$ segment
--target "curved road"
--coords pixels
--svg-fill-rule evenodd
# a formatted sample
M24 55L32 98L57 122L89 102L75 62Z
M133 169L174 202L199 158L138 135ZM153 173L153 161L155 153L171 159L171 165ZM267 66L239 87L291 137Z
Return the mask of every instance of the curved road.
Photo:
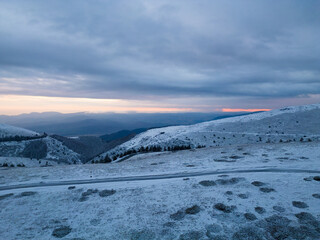
M155 175L129 176L127 177L117 177L94 179L68 180L64 181L41 182L37 183L29 183L13 185L4 186L0 186L0 191L9 190L28 188L41 187L59 186L68 185L93 184L98 183L119 182L136 181L157 180L164 179L171 179L178 178L193 177L211 175L225 174L244 173L301 173L316 174L320 174L320 170L293 169L275 168L266 168L262 169L254 169L232 170L228 170L197 172L190 172L178 173Z

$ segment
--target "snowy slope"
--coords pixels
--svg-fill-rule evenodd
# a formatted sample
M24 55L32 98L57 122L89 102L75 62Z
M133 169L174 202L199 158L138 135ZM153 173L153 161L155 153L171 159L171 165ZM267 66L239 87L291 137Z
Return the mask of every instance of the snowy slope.
M8 125L6 124L0 124L0 138L8 137L21 136L26 136L28 137L40 135L39 133L25 129Z
M1 239L11 240L18 239L58 239L56 233L62 233L61 239L121 239L168 240L197 239L201 240L218 239L242 240L255 239L267 240L290 239L320 240L320 182L314 178L320 175L320 146L317 142L297 143L282 143L198 149L178 152L152 153L134 156L130 161L112 164L65 165L48 168L12 168L1 172L0 183L0 225ZM179 177L143 180L129 180L127 176L159 176L175 172ZM101 178L122 177L121 181L102 182ZM17 188L13 186L35 183L38 187ZM204 171L218 171L213 174L201 175ZM180 176L187 173L201 173L199 175ZM51 186L43 186L47 183L59 183ZM236 160L231 156L242 156ZM85 184L83 180L94 180Z
M149 130L136 136L135 138L123 144L100 156L102 159L105 155L114 156L121 155L127 151L133 149L137 151L142 147L146 147L159 146L163 149L171 148L175 146L189 146L193 148L200 146L227 146L237 144L270 143L297 141L316 141L320 140L320 104L311 104L313 105L297 106L284 108L271 111L236 117L206 122L188 126L176 126Z
M33 161L42 160L50 160L55 161L59 163L80 163L80 155L71 150L65 146L59 141L55 139L48 136L37 133L29 130L8 125L4 124L0 124L0 157L6 157L1 159L0 164L7 163L8 165L13 164L15 166L16 158L27 159L25 158L33 159ZM18 136L18 140L17 141L16 136Z
M46 137L44 138L34 140L16 141L4 142L0 142L0 157L7 157L6 163L12 163L7 159L11 157L14 163L14 158L21 157L26 157L24 154L27 147L31 144L36 142L40 142L46 145L46 154L38 160L51 160L63 163L80 163L80 155L74 152L65 146L57 140L50 137ZM39 159L35 157L28 157L36 161ZM37 151L37 149L34 150Z

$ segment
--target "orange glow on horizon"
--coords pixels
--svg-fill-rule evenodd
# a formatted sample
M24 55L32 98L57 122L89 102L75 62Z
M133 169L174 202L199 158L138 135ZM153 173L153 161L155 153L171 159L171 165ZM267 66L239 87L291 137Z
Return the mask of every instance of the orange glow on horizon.
M224 108L223 107L222 112L252 112L265 111L269 111L272 109L236 109L228 108Z
M0 115L14 115L35 112L49 112L72 113L78 112L101 113L111 112L120 113L136 112L139 113L163 113L186 112L191 112L196 110L191 107L186 107L168 103L168 104L156 102L148 101L125 100L117 99L102 99L80 98L49 97L37 96L8 95L0 95Z
M108 112L123 113L133 112L140 113L167 113L190 112L244 112L267 111L272 109L252 109L230 108L214 108L210 105L205 105L194 103L189 99L184 102L180 99L179 101L175 100L166 100L162 101L156 100L136 100L114 99L103 99L81 98L52 97L36 96L14 95L0 95L0 115L15 115L24 113L39 112L49 112L72 113L80 112L97 113L104 113Z

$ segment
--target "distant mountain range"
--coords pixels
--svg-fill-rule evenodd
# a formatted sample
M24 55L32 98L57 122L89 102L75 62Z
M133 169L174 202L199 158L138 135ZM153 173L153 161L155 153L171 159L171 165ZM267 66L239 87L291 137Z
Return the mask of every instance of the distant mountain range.
M223 113L219 112L207 113L135 113L120 114L114 113L92 114L94 113L81 113L63 114L55 112L47 112L43 113L36 113L24 114L13 116L0 115L0 123L12 125L32 130L40 133L55 134L63 136L100 135L111 134L119 131L126 130L133 131L131 130L142 128L147 129L159 127L178 125L187 125L227 117L238 115L243 113Z
M138 128L140 129L136 129L129 131L131 130L123 130L110 134L106 134L99 137L104 140L106 142L110 142L114 140L129 136L135 136L135 135L145 131L149 129L143 128Z

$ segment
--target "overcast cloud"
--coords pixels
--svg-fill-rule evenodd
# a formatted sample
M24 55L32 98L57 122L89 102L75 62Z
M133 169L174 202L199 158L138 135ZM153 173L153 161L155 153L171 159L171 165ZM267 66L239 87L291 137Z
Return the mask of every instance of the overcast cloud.
M90 1L73 0L63 1L8 0L0 2L0 94L36 95L47 96L100 98L137 99L159 99L167 97L219 97L223 98L236 97L267 99L278 98L293 98L320 93L320 1L313 0L263 1L252 0L232 1L195 0L167 1L138 0Z

